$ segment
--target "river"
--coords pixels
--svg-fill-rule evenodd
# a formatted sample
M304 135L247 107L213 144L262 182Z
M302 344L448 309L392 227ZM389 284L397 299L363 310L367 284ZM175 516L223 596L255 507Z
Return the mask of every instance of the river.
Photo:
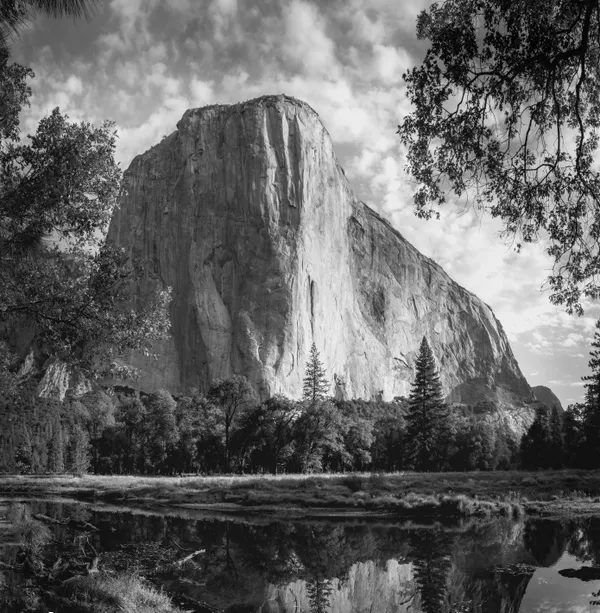
M205 610L232 613L476 613L581 613L600 609L600 517L554 520L544 519L465 521L459 523L421 522L386 519L318 519L284 520L258 516L212 516L189 509L172 509L167 512L146 512L55 501L30 501L31 512L54 518L74 518L98 528L86 534L88 546L98 553L100 565L121 571L138 570L176 599L182 596L204 604ZM7 529L0 533L0 559L10 562L18 547ZM57 550L71 537L62 525L51 525ZM165 560L191 556L180 568L163 569ZM1 590L18 580L12 572L4 575ZM0 502L0 515L7 510L10 501Z

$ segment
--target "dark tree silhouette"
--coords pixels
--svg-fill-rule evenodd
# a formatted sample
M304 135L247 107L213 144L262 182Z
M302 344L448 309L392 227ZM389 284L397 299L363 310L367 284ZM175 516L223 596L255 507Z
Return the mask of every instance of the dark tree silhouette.
M220 379L213 381L209 389L207 397L209 401L221 410L222 422L224 427L225 437L225 471L229 472L231 468L231 432L234 422L239 416L240 412L246 409L255 399L255 394L253 389L246 377L239 375L235 375L227 379Z
M437 206L445 203L448 191L502 220L506 235L515 239L517 248L543 235L547 241L547 251L556 265L548 279L553 303L566 305L567 310L581 312L580 295L598 298L598 273L600 262L600 174L596 166L600 117L597 111L600 92L600 65L598 61L598 38L600 34L600 6L597 0L447 0L433 4L418 16L417 37L430 43L423 63L403 75L414 111L405 118L398 131L407 149L408 168L419 184L414 196L417 215L429 218Z
M552 435L549 409L544 405L536 409L536 416L533 422L523 437L521 443L521 459L523 468L528 469L543 468L547 468L551 467L552 461Z
M100 0L1 0L0 5L0 47L6 47L10 38L18 35L20 30L39 13L55 18L67 17L88 19L100 3Z
M311 578L307 583L307 591L310 607L310 613L327 613L331 610L329 604L329 597L332 591L331 580L319 578Z
M411 390L409 400L409 410L406 418L407 426L407 464L414 469L427 471L440 470L446 461L446 440L449 430L449 412L443 398L441 383L432 352L426 338L423 336L418 357L416 363L416 374Z
M414 579L419 589L422 612L427 613L441 613L444 609L444 604L448 588L447 579L452 566L451 556L452 546L452 539L446 533L431 529L413 530L409 534L411 549L410 558L414 565Z

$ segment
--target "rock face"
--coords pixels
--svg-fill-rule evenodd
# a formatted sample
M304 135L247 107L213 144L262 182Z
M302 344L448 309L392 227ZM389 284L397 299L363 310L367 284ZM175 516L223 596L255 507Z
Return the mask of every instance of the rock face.
M148 273L145 283L173 287L172 339L158 348L158 360L132 354L127 359L145 373L137 385L146 390L165 387L177 393L192 385L204 390L212 379L238 373L247 375L261 395L280 393L299 398L310 345L315 341L337 396L370 398L380 394L386 399L408 394L421 338L426 335L437 359L445 392L451 401L474 404L484 400L496 407L523 408L535 398L515 359L501 325L487 305L452 280L436 263L421 254L379 215L358 200L336 158L330 138L316 113L306 104L286 96L270 96L231 106L216 105L187 111L171 135L132 162L124 177L124 194L110 226L108 239L146 262ZM526 410L518 412L526 421L531 419Z
M546 404L550 408L556 406L563 410L562 404L558 398L551 389L545 386L540 385L532 388L532 390L537 400Z

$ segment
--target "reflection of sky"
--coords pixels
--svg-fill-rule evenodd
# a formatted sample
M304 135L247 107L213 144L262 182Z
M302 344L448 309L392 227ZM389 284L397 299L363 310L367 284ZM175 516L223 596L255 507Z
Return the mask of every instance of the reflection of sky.
M583 565L573 556L565 553L554 566L547 568L538 568L532 577L527 589L518 613L583 613L600 611L600 607L589 605L592 598L592 592L600 591L600 581L591 581L585 582L575 578L567 578L560 575L557 571L568 568L576 569Z

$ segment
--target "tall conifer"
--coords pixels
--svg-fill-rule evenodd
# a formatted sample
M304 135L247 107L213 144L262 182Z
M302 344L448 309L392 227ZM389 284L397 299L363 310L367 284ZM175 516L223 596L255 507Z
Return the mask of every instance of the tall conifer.
M444 401L440 379L436 366L434 357L426 338L424 336L420 346L420 351L416 363L416 374L409 397L409 411L406 419L407 423L407 465L416 470L434 471L442 469L446 460L447 439L449 431L449 416L447 407Z
M325 373L324 367L320 359L319 353L313 341L310 352L306 368L306 372L303 383L303 399L311 404L315 403L326 398L329 391L330 385Z
M600 319L596 324L596 330L593 340L591 344L593 348L590 352L590 359L588 364L592 372L591 375L582 377L586 389L584 419L585 447L583 455L586 467L595 468L600 465L598 454L600 451Z

